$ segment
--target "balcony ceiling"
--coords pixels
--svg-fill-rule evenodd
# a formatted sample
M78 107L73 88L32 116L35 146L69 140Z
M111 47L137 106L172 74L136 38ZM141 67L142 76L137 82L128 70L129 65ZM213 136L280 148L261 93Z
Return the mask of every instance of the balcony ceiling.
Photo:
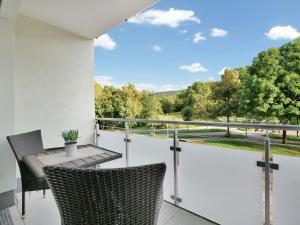
M4 2L8 1L9 2L14 1L18 3L13 5L15 8L19 5L18 12L29 17L36 19L76 34L92 39L97 37L106 32L126 19L134 15L138 12L150 6L159 0L1 0ZM14 15L11 11L9 15Z

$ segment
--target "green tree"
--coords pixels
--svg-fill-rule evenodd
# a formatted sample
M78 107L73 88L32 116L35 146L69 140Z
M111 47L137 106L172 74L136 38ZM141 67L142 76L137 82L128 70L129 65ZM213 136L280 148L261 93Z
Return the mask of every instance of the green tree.
M170 97L165 97L165 96L161 98L160 97L160 101L162 108L163 113L169 113L173 112L174 103L174 99Z
M230 118L232 115L237 113L238 109L238 103L237 92L239 88L240 84L239 74L237 70L231 69L226 69L224 73L221 78L221 81L216 84L213 89L213 95L212 93L213 99L215 99L217 103L216 105L215 103L215 110L214 110L216 115L224 116L227 118L227 122L230 122ZM227 131L227 135L230 135L230 131L228 126Z
M194 89L190 86L188 88L179 92L176 97L178 99L177 101L179 105L177 107L179 110L180 111L184 108L188 106L189 106L193 107L196 102L196 93Z
M140 114L143 107L142 104L141 100L141 96L139 92L138 92L133 84L129 84L127 85L122 87L122 89L120 90L122 101L120 104L120 116L123 118L134 118L139 117Z
M96 101L101 98L101 97L103 94L103 92L101 91L103 91L101 86L96 82L94 82L95 93L95 97Z
M297 123L298 125L300 113L300 37L294 41L286 44L279 48L281 58L280 56L279 62L283 69L283 72L279 74L277 82L277 86L279 87L280 91L279 99L281 100L282 104L282 108L278 117L281 122L285 124L290 123ZM283 143L287 143L287 135L285 129L283 132Z
M209 99L202 96L198 96L197 99L197 100L193 107L193 112L194 116L198 118L210 116L209 109L209 108L211 105L211 101Z
M186 121L191 121L193 117L193 108L189 106L187 106L183 108L181 113L182 113L183 120Z
M147 91L143 91L141 94L141 103L142 105L141 118L152 119L157 119L159 114L163 113L162 112L162 109L160 101L154 96L148 92Z
M300 114L299 108L300 106L300 38L290 43L286 44L279 48L272 48L266 51L260 52L251 65L247 70L244 76L241 77L242 82L242 86L239 92L240 111L259 120L263 120L267 121L277 119L284 124L292 123L297 120ZM283 143L287 143L287 138L286 131L283 131Z
M95 109L96 107L96 115L100 117L126 118L134 118L139 116L141 111L142 107L140 99L140 95L137 91L134 86L129 84L121 89L116 88L112 86L107 86L103 87L101 92L95 90L97 95L96 98ZM98 88L100 87L95 86Z
M186 89L179 92L176 97L175 104L174 108L178 111L184 112L182 111L187 107L191 107L193 110L193 115L200 117L207 116L208 114L208 108L211 102L210 98L211 96L211 89L212 83L207 83L196 81L198 82L195 82L190 86Z

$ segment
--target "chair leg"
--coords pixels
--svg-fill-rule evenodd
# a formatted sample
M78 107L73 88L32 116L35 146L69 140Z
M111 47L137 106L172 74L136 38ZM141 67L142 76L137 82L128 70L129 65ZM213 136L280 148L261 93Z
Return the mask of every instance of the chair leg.
M44 187L43 192L43 197L45 200L46 195L46 191Z
M24 219L25 217L25 191L22 190L22 217L20 218Z

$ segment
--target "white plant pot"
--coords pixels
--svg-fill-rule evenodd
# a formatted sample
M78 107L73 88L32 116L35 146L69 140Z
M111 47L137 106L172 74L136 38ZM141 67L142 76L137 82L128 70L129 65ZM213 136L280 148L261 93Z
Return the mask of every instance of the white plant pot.
M77 153L77 143L73 143L75 144L65 144L65 148L66 156L69 157L75 157Z

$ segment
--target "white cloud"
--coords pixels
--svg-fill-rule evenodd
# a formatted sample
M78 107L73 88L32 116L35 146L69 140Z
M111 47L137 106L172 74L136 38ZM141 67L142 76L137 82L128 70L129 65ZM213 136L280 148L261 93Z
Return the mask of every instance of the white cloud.
M120 88L121 87L125 85L120 83L119 83L114 80L111 76L99 75L97 76L95 76L94 79L96 82L102 86L112 86Z
M181 70L183 70L194 73L197 72L205 72L208 70L199 63L194 63L190 65L183 65L178 68Z
M180 34L184 34L188 32L188 30L180 30L180 32L179 30Z
M228 32L228 31L218 28L215 28L211 29L211 31L210 35L213 37L223 37L227 36Z
M154 84L148 83L138 83L134 84L137 90L141 91L145 90L150 92L154 92L169 91L178 90L186 88L186 86L181 86L169 84L161 85ZM113 86L117 88L120 88L126 85L115 81L113 77L109 76L104 76L100 75L94 77L94 80L102 86Z
M129 19L128 20L129 23L142 24L149 24L159 26L164 25L173 28L179 27L182 22L191 21L196 23L200 23L200 19L196 17L194 11L188 10L180 10L172 8L168 9L170 10L157 10L151 9L139 14Z
M290 25L286 26L277 26L273 27L266 33L265 34L269 39L274 40L281 40L279 39L286 40L292 40L296 38L300 37L300 32L296 31L298 30L296 29Z
M140 91L145 90L151 92L155 92L168 91L179 90L184 88L185 87L174 85L168 84L164 85L160 85L145 83L139 83L135 85L137 89L138 90Z
M162 50L161 46L157 45L153 45L152 48L152 50L156 52L160 52Z
M202 32L199 32L195 34L193 38L193 42L196 43L197 43L203 40L207 40L206 39L201 33Z
M211 77L208 78L209 81L214 81L215 79L215 78L211 76Z
M231 69L228 67L223 67L218 73L219 75L223 75L226 69Z
M97 47L101 47L108 50L112 50L115 49L116 45L117 45L115 41L107 34L104 34L102 35L96 39L94 41L94 46Z

